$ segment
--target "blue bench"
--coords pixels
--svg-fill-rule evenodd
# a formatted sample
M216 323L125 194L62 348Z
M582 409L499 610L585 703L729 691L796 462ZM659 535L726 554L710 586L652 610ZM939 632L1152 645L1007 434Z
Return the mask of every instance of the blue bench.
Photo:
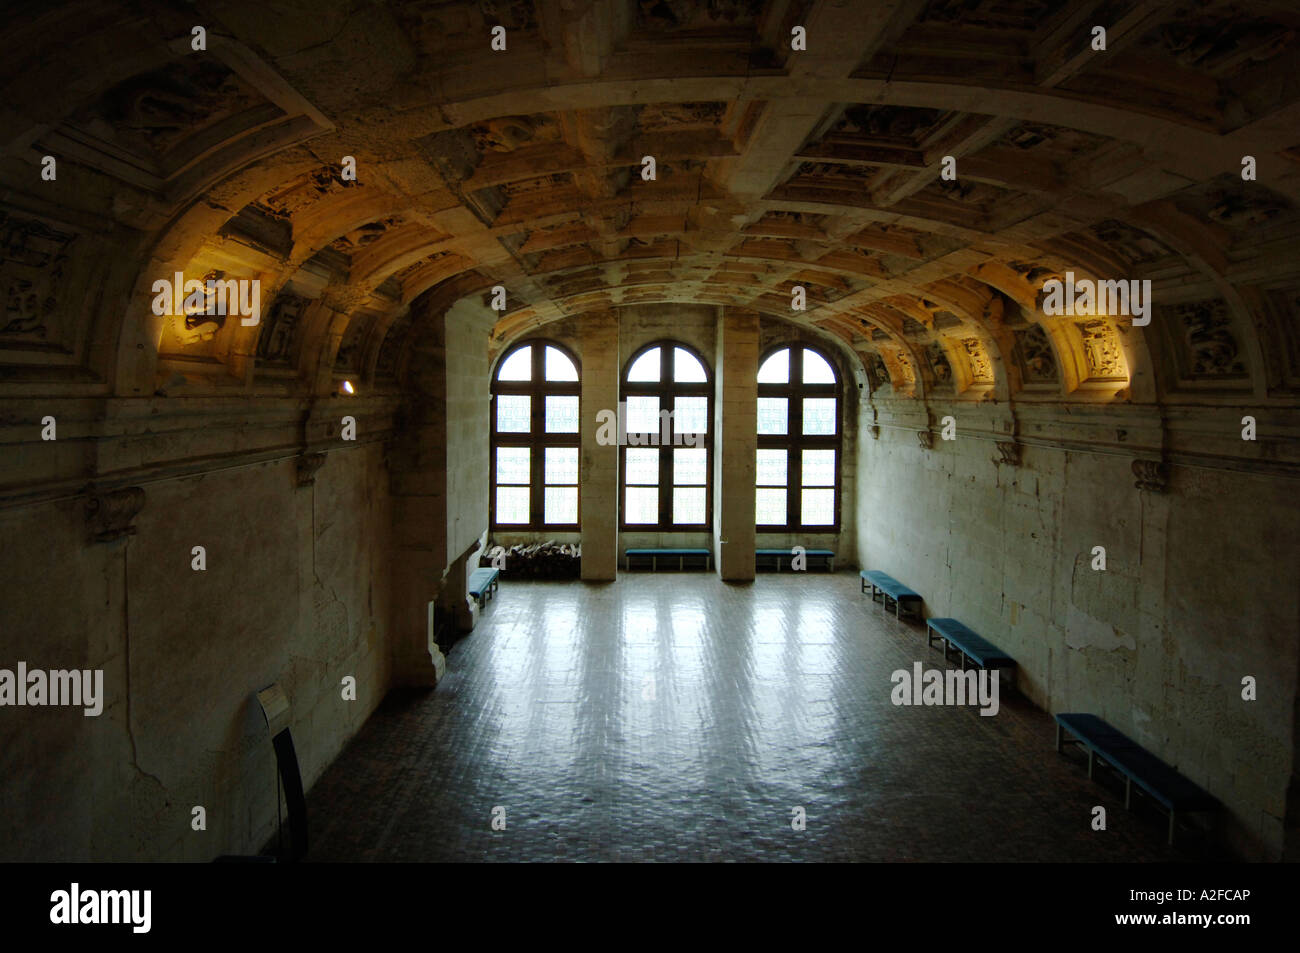
M929 618L927 622L927 644L932 647L936 638L942 641L946 661L950 649L958 649L964 671L968 659L983 669L1015 668L1017 664L1012 657L956 619L952 618Z
M1125 778L1125 808L1131 808L1132 785L1136 785L1169 813L1168 844L1174 845L1177 812L1216 811L1220 805L1218 800L1141 746L1127 737L1096 715L1085 713L1062 713L1056 715L1056 751L1061 752L1063 743L1079 744L1088 751L1088 776L1092 779L1095 760L1100 759L1119 772Z
M783 562L793 562L795 553L788 549L777 549L765 548L756 550L756 566L761 567L764 559L770 559L775 569L779 572ZM823 562L829 571L834 571L835 552L829 550L819 549L808 549L803 552L808 560L817 559Z
M705 560L706 569L712 569L712 551L704 548L640 548L625 550L625 568L630 571L632 558L650 558L652 570L657 570L657 561L659 557L677 558L679 563L679 569L684 569L685 559L690 558L697 558Z
M484 567L473 570L470 575L468 587L469 594L475 598L482 609L485 603L498 588L499 569Z
M882 602L887 612L889 600L893 600L896 608L896 618L900 618L903 604L909 602L915 602L918 608L923 599L919 594L905 586L884 572L862 570L860 574L862 581L862 592L866 592L869 583L873 601L877 601L877 593L880 592ZM917 610L909 608L908 613L916 614Z

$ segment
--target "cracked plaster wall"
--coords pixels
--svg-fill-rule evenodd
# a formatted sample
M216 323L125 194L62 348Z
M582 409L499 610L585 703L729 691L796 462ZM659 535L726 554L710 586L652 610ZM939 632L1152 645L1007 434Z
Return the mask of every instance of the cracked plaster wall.
M25 660L30 668L103 668L105 708L99 717L85 717L80 708L8 708L0 762L0 836L7 860L52 861L210 860L221 853L255 853L276 833L275 755L254 692L278 680L292 703L291 727L305 785L308 789L384 696L391 665L385 638L389 593L385 568L390 516L380 444L331 453L311 487L296 488L293 460L151 484L133 536L115 543L87 545L80 500L0 511L0 569L6 581L5 668ZM191 547L207 549L207 571L191 569ZM206 807L207 831L191 830L191 809ZM341 679L356 677L356 701L342 700Z

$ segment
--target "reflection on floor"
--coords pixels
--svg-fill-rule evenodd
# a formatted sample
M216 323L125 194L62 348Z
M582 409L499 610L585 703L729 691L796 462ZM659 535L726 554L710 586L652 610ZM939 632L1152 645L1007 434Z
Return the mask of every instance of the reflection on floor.
M1126 813L1118 787L1088 781L1080 758L1055 754L1052 719L1012 692L1003 691L998 715L982 718L975 707L897 707L891 703L891 673L921 660L927 668L942 667L941 652L926 649L923 625L896 621L858 592L857 573L762 575L753 585L731 586L705 573L623 574L615 584L504 582L476 630L451 649L447 677L436 691L394 693L310 792L311 860L900 861L1150 861L1209 858L1194 833L1175 851L1164 846L1164 820L1151 809ZM1094 805L1107 808L1108 831L1090 829ZM796 807L806 813L806 830L792 829ZM493 830L494 809L503 809L505 830Z

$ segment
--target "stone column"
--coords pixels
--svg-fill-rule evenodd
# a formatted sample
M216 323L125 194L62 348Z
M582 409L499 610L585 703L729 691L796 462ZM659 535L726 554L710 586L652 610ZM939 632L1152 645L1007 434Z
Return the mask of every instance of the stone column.
M390 462L390 485L393 526L390 574L392 596L391 627L393 642L393 681L403 685L435 685L445 671L445 659L434 642L431 609L445 565L446 542L445 443L445 420L438 405L427 399L411 401L404 409Z
M435 685L445 671L445 659L433 641L432 606L435 602L463 631L473 627L475 617L467 592L468 563L487 528L489 398L487 340L495 315L475 298L466 298L444 311L436 308L415 314L406 381L408 391L391 457L390 474L393 520L393 555L391 575L393 591L394 681L399 684Z
M618 412L620 372L617 315L612 312L585 315L581 320L582 347L581 392L582 411L580 475L580 513L582 542L581 579L606 582L615 579L618 565L618 467L619 457L617 416L611 426L602 424L601 411ZM614 439L602 445L596 438L612 431Z
M756 312L725 308L718 320L714 430L714 521L715 561L720 577L727 581L753 581L755 574L755 532L757 421L757 369L759 341L759 317Z

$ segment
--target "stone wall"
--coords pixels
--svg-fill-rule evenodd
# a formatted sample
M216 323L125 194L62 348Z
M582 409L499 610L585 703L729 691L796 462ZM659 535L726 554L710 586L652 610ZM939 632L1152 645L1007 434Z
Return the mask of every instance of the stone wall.
M932 449L922 449L913 429L890 425L889 418L873 440L866 415L859 435L857 549L863 567L885 570L925 596L924 615L956 616L1018 659L1017 687L1046 711L1094 711L1221 799L1228 806L1227 838L1244 856L1276 858L1282 853L1284 806L1294 756L1293 715L1296 696L1298 599L1294 565L1285 563L1300 530L1300 507L1293 480L1243 472L1173 467L1167 494L1137 490L1129 456L1027 445L1018 466L1003 463L992 439L961 434L949 442L935 435ZM1243 701L1241 679L1248 675L1258 679L1258 701ZM969 421L972 408L955 404L931 412ZM1106 571L1092 569L1095 546L1105 546ZM1042 757L1054 757L1050 738L1043 738ZM918 637L917 659L928 657Z
M381 700L389 684L387 557L390 513L380 443L330 451L312 486L299 487L295 458L204 472L145 484L146 503L134 520L135 533L113 542L88 543L83 500L75 497L0 509L0 568L7 592L3 667L104 669L104 711L89 718L78 708L6 708L0 727L0 836L7 860L209 860L222 853L255 853L274 835L277 815L275 757L254 692L280 682L293 706L291 726L305 785L309 788ZM195 805L206 808L207 831L190 828ZM192 569L192 547L206 549L206 571ZM356 701L343 700L343 677L356 678Z
M488 526L488 510L490 401L487 341L495 314L476 302L464 301L446 314L446 365L445 402L447 422L447 555L449 560L462 558Z

